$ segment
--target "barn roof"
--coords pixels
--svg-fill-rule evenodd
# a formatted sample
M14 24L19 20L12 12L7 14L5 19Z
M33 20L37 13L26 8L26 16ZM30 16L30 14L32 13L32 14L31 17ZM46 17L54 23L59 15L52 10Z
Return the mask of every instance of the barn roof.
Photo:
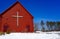
M20 2L16 1L15 3L3 12L0 14L0 16L4 15L5 13L6 12L12 8L12 7L18 3L26 10L24 11L27 11L29 15L31 15L33 19L33 17L23 6Z

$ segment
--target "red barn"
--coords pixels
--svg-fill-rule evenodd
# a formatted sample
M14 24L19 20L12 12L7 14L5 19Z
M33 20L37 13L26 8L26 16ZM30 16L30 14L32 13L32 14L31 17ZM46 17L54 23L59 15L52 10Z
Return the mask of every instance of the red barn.
M18 1L16 2L10 7L6 10L0 15L0 30L1 32L5 32L9 31L12 32L34 32L33 20L33 16L20 4L22 3L19 3Z

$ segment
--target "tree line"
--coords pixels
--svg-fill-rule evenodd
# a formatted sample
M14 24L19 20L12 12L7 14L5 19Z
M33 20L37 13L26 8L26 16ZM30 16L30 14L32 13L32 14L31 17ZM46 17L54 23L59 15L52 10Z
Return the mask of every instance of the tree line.
M40 23L35 23L35 27L34 27L35 29L33 30L38 31L39 29L38 29L38 24L41 25L42 29L41 29L42 31L60 31L60 22L58 21L56 23L55 21L46 21L45 24L44 21L42 19ZM45 27L47 27L47 30L46 29ZM45 25L46 25L46 26Z

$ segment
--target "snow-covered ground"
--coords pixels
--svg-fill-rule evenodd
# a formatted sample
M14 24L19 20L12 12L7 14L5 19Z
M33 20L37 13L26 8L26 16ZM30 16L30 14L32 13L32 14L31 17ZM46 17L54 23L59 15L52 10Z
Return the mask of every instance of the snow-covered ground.
M14 33L2 35L1 34L0 39L60 39L60 32L38 32L36 33Z

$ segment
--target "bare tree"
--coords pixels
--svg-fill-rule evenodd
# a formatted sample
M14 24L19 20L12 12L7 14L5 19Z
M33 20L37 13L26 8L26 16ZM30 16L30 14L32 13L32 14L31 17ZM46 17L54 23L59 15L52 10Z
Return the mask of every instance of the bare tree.
M60 32L60 22L56 22L57 24L57 30L59 30Z
M42 27L42 31L45 31L44 24L43 20L41 20L41 23L40 23Z
M53 21L49 22L50 27L50 31L51 29L52 31L55 24L55 22L51 22Z
M47 20L46 24L49 31L50 29L49 22Z
M51 22L47 21L46 24L49 30L50 32L50 30L54 30L56 27L56 23L51 21L49 21Z
M38 31L38 23L35 23L34 26L34 30L35 32Z

